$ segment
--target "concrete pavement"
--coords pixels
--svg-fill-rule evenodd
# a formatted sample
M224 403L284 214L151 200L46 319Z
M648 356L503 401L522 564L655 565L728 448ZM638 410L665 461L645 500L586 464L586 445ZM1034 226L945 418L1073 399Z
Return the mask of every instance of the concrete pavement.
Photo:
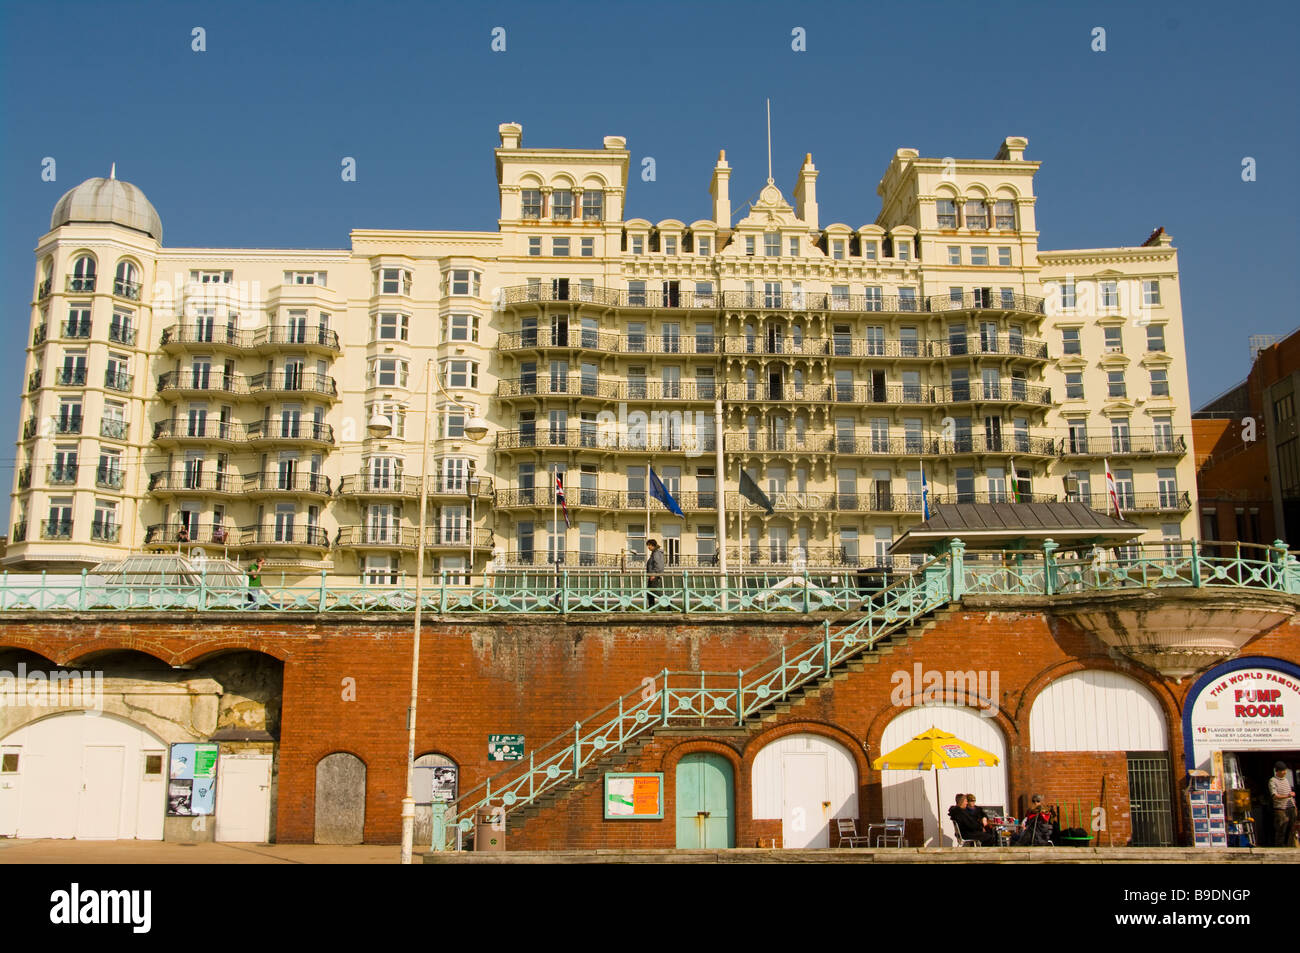
M396 864L400 857L400 847L396 845L352 845L346 846L291 844L239 844L223 843L181 844L156 841L20 840L0 838L0 864L307 864Z

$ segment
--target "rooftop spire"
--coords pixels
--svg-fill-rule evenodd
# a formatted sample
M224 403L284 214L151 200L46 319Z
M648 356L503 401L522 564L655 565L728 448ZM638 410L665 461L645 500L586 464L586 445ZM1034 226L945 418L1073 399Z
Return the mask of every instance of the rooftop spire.
M110 173L110 179L114 181L116 177L115 174L115 162L113 162L111 166Z
M769 185L774 183L772 172L771 130L770 109L770 98L767 98L767 140L768 162L768 174L767 181Z

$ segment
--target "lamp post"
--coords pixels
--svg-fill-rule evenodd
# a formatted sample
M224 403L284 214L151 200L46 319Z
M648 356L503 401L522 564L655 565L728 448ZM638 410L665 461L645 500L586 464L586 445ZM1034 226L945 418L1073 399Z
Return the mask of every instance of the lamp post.
M402 801L402 825L401 864L411 864L413 848L415 809L413 784L418 696L418 685L422 612L424 555L428 496L428 454L431 442L432 394L435 383L442 394L456 406L468 412L469 408L451 398L436 380L433 358L426 362L425 384L424 429L421 450L421 480L417 546L417 557L411 674L411 690L407 713L407 762L405 795ZM477 441L486 435L488 427L482 418L467 414L463 432L470 441ZM368 434L373 437L384 437L392 433L392 422L377 412L367 423Z
M470 504L470 518L468 539L469 545L469 555L468 559L469 573L469 583L472 587L472 573L475 556L476 532L476 499L479 491L481 478L477 476L469 476L466 482L466 486Z

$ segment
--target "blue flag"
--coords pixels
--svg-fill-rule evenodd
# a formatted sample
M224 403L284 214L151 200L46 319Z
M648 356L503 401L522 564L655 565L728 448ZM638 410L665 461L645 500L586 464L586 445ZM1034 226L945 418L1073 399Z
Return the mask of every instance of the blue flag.
M930 518L929 499L929 491L923 464L922 462L921 471L921 499L923 506L923 519L927 520Z
M684 513L675 499L668 491L660 479L651 468L649 472L650 486L650 493L651 497L658 500L671 512L679 517L684 517Z

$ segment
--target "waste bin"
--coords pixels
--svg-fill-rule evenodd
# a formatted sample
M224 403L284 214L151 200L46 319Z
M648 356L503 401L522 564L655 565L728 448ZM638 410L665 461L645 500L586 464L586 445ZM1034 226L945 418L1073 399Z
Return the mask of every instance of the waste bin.
M474 851L505 851L505 814L502 808L480 810L476 813L475 824Z

